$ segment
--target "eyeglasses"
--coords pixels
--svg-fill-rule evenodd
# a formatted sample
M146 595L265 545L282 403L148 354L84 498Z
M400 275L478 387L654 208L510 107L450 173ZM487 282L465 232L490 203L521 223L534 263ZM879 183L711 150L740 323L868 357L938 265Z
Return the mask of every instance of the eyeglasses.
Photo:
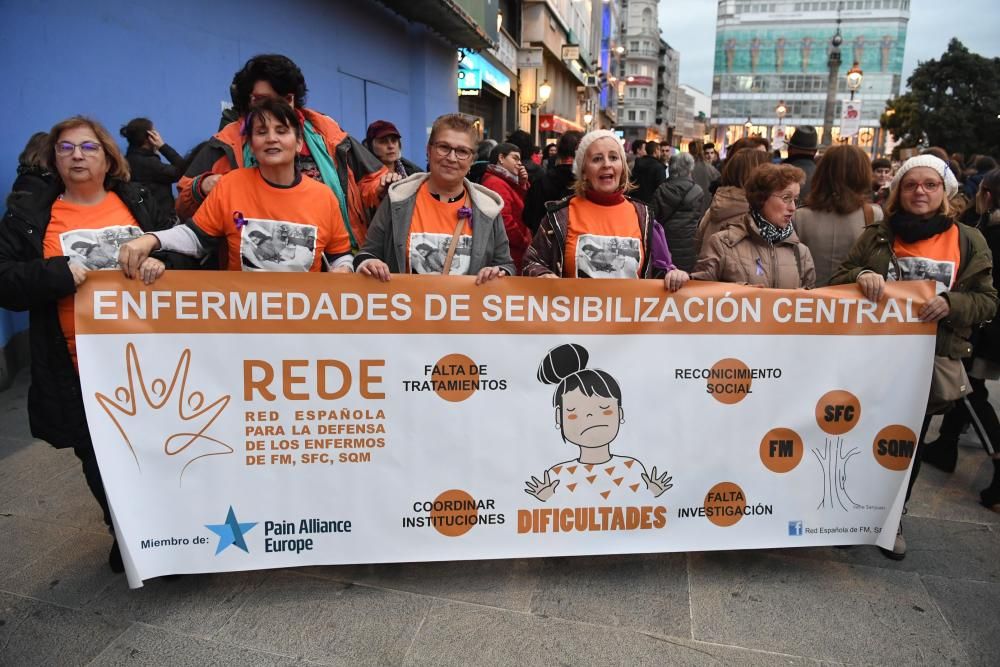
M920 187L927 193L933 193L942 187L943 183L939 181L931 181L919 182L912 181L903 183L901 187L904 192L911 193L915 192L918 187Z
M779 198L785 206L793 206L797 207L796 198L791 195L781 195L773 194L770 196Z
M455 147L443 142L436 142L431 145L437 156L443 158L447 157L453 152L459 161L465 161L471 159L474 153L471 149L464 147Z
M75 144L70 142L58 142L55 146L55 154L61 157L65 157L73 155L77 147L79 147L83 156L88 157L96 156L102 149L102 144L95 142L86 141L79 144Z

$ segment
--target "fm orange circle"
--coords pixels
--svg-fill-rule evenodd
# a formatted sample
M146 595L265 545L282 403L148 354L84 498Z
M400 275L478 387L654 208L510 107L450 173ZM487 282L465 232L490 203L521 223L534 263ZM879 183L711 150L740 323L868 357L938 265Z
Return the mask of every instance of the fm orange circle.
M861 417L861 407L859 399L853 394L845 390L834 390L823 395L816 404L815 415L817 423L822 430L831 435L842 435L852 430L857 424Z
M720 482L712 487L705 496L704 505L706 516L713 524L722 527L729 527L740 521L745 512L746 506L746 499L741 487L731 482Z
M769 470L776 473L786 473L796 468L803 458L804 448L802 438L794 431L787 428L780 427L769 430L761 441L759 450L762 463Z
M916 451L917 443L917 437L912 430L902 425L890 425L879 431L873 442L873 454L877 462L888 470L897 471L905 471L909 466Z
M432 376L436 393L443 399L450 402L462 402L473 395L479 380L477 364L468 356L456 353L446 355L436 362Z
M751 391L751 380L748 366L740 360L733 358L725 358L715 363L711 369L712 375L707 381L707 390L715 400L728 405L735 404L743 400Z
M468 532L475 524L478 514L475 501L471 495L464 491L456 489L452 489L441 493L435 498L430 516L436 530L443 535L450 537L458 537Z

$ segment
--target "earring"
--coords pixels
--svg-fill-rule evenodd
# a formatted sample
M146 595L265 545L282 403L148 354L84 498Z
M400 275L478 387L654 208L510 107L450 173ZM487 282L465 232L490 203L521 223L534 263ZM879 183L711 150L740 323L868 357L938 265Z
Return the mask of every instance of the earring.
M560 430L561 426L560 422L555 424L555 429L558 430Z
M619 423L624 425L625 421L624 417L621 417Z

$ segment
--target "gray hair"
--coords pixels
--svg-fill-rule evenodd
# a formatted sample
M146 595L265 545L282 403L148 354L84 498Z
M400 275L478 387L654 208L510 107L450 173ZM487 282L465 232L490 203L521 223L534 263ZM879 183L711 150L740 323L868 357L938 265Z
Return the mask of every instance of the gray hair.
M671 178L677 177L678 178L690 177L694 164L694 159L690 153L678 152L671 157L669 161L669 173Z

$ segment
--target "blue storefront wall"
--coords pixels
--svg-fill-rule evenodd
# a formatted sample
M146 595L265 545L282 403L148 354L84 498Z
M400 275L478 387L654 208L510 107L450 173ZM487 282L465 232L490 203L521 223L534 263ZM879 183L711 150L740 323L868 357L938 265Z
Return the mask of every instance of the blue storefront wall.
M222 104L229 102L229 86L233 75L253 54L282 53L296 62L304 73L309 91L306 105L334 117L349 133L362 140L367 124L376 119L392 120L402 133L404 154L419 165L425 164L424 147L430 125L438 115L456 111L456 50L422 26L410 24L375 2L360 0L289 0L278 2L110 0L96 3L62 0L15 2L0 0L0 64L5 90L0 137L0 192L8 192L14 179L18 155L30 135L74 114L92 115L117 136L118 128L134 116L149 116L167 142L182 154L217 130ZM0 345L25 324L25 319L0 315Z

